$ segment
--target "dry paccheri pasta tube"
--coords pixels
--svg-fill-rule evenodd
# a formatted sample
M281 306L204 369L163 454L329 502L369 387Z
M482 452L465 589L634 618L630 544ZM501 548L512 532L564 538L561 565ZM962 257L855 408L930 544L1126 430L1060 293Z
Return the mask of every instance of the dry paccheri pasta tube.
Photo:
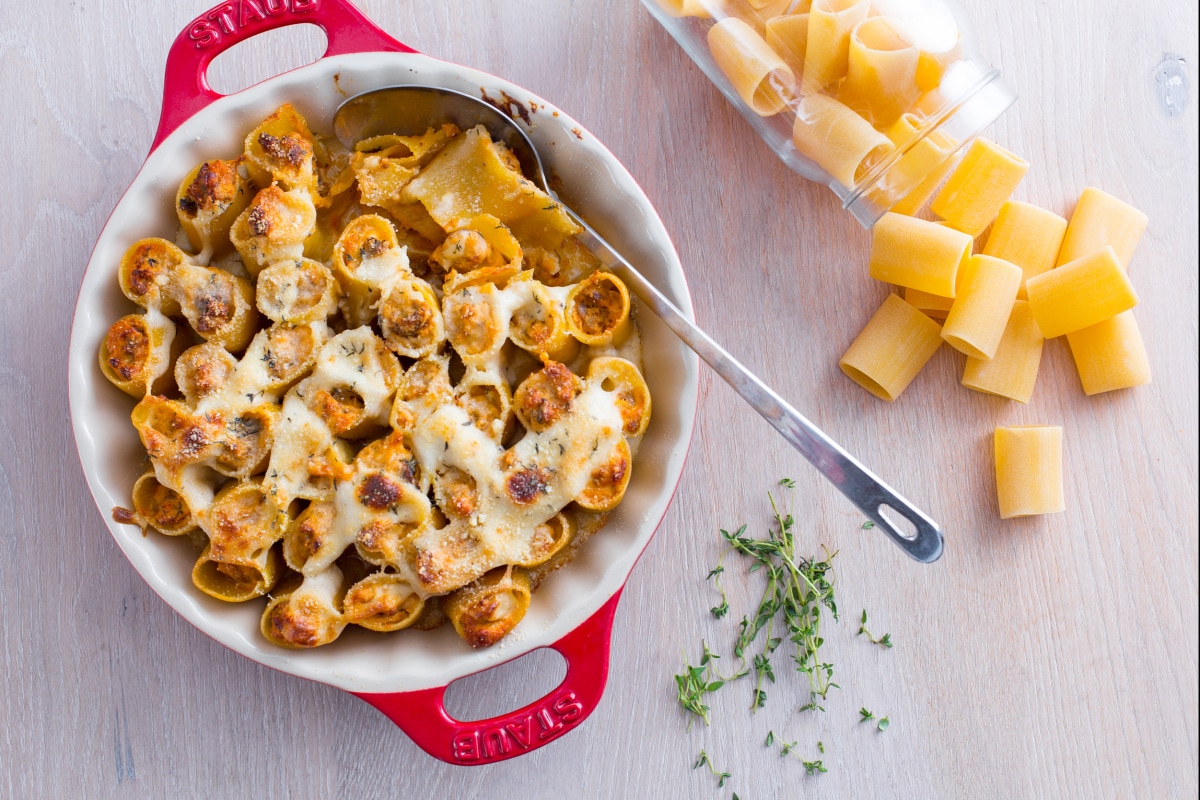
M873 229L869 270L872 278L944 297L955 298L957 275L961 265L970 257L973 244L971 236L946 226L904 215L889 213L879 220Z
M956 145L954 140L941 131L934 131L927 134L922 133L920 120L914 114L904 113L887 131L888 137L902 154L882 180L884 184L883 191L887 192L889 186L911 187L891 209L893 213L913 215L923 206L955 164L953 155Z
M754 29L740 19L729 17L713 25L708 31L708 42L715 60L745 103L761 116L769 116L781 111L794 90L795 77L791 69Z
M944 320L955 302L953 298L948 298L903 286L902 296L905 301L932 318Z
M334 642L349 625L383 633L432 629L449 621L471 646L491 646L520 622L539 583L573 556L625 497L638 442L651 418L650 393L641 371L641 338L626 286L574 237L580 231L561 206L523 175L515 155L480 126L466 131L434 119L421 136L374 136L349 150L315 133L295 109L285 104L246 137L243 152L192 168L174 198L181 230L161 233L200 252L189 252L165 237L132 243L115 269L122 292L140 309L116 322L98 345L100 371L137 400L130 417L151 465L132 487L132 509L113 509L114 520L195 542L197 557L190 576L196 590L224 602L260 602L259 636L280 647L309 648ZM776 15L782 0L757 4L764 15Z
M1025 280L1054 268L1067 226L1067 221L1057 214L1027 203L1009 200L1002 205L981 253L1013 263L1022 269L1023 275L1017 298L1026 299Z
M1085 392L1088 396L1150 383L1151 371L1141 334L1132 311L1126 311L1098 324L1067 334L1067 339Z
M1034 319L1027 301L1016 300L998 347L990 360L968 357L964 366L962 385L973 390L1008 398L1023 403L1028 403L1033 393L1040 365L1044 339Z
M805 95L813 95L846 76L849 64L849 52L851 33L855 26L867 18L870 10L870 0L813 0L809 13L809 25L802 90Z
M1013 307L1022 274L1020 268L1005 261L982 255L971 256L963 267L954 303L947 316L941 335L952 347L974 358L991 359L996 352Z
M994 437L996 479L1000 514L1002 519L1060 512L1065 510L1062 467L1062 427L1047 425L996 427Z
M1112 247L1106 247L1091 254L1027 280L1026 284L1028 299L1039 326L1046 338L1052 338L1089 327L1112 317L1137 305L1138 298Z
M848 349L839 362L840 367L846 375L872 394L884 400L893 401L903 392L941 345L941 328L936 322L907 303L897 295L890 294Z
M971 144L966 153L930 205L930 210L953 227L968 234L973 238L979 236L992 221L1024 176L1029 166L1028 162L985 138L977 138Z
M1127 269L1135 249L1148 224L1148 217L1136 208L1098 189L1089 187L1081 195L1068 225L1057 260L1059 266L1088 255L1106 246L1113 247L1118 260Z
M792 141L797 151L813 160L845 186L854 184L859 173L871 159L881 157L895 148L892 142L883 134L876 130L856 112L834 99L819 94L802 97L795 107L796 116L792 134Z
M917 85L917 70L919 51L904 26L898 19L875 15L858 23L851 32L848 51L848 71L838 95L842 102L861 113L875 126L882 129L894 124L903 113L911 107L921 93Z
M769 18L764 25L764 37L768 45L784 62L791 70L797 85L802 81L803 70L809 26L809 16L807 12Z
M710 16L705 4L702 0L662 0L663 7L671 14L678 17L695 17L706 18Z

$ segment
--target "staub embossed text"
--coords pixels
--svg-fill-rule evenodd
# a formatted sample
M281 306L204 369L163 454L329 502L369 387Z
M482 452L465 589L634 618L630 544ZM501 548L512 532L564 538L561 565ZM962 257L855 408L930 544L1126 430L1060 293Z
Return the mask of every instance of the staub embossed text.
M316 10L321 0L231 0L208 12L193 22L187 30L187 35L197 49L204 49L217 45L223 37L232 34L254 23L285 14L302 14Z
M537 742L545 741L559 736L584 716L583 707L574 692L566 691L557 695L541 706L523 717L498 726L478 729L456 735L453 740L453 755L459 762L469 763L490 760L507 755L515 746L525 750Z

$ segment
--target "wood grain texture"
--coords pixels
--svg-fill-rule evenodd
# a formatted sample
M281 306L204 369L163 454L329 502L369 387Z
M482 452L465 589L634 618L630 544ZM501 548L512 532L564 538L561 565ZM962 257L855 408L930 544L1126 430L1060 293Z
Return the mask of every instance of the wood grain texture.
M0 279L0 516L0 797L715 797L1182 798L1197 794L1197 22L1191 1L976 0L968 11L983 50L1022 97L989 134L1033 163L1016 196L1067 214L1082 187L1095 184L1143 209L1152 221L1131 267L1155 382L1135 390L1085 398L1064 342L1048 341L1038 389L1025 407L960 388L961 356L944 347L896 404L882 404L842 377L835 362L889 290L866 276L868 237L825 190L789 173L638 3L457 0L435 4L361 0L364 12L417 50L501 75L561 105L611 148L654 201L686 265L699 321L745 363L869 466L941 521L947 533L947 554L934 566L915 565L879 535L859 531L860 516L711 373L702 374L700 415L688 464L672 508L627 585L618 613L606 700L581 728L536 753L489 768L459 769L430 760L380 714L343 692L271 671L229 652L186 623L152 593L113 544L79 470L68 419L65 360L73 302L92 243L144 157L157 121L167 46L207 1L61 0L0 4L0 130L7 145L0 177ZM707 642L728 654L737 623L707 614L717 599L703 578L720 554L718 527L767 524L766 492L785 474L800 482L792 495L805 549L838 548L841 620L826 636L838 683L823 714L797 713L802 681L781 662L766 710L752 716L744 681L715 696L712 727L685 724L670 677ZM990 452L994 425L1038 422L1064 425L1068 512L1043 519L998 520ZM455 686L455 706L487 713L514 707L561 673L553 658L529 658ZM292 32L240 49L215 66L219 85L230 89L300 63L321 50L319 34ZM813 759L821 740L829 773L807 778L800 763L762 746L770 729ZM854 635L862 608L897 644L885 651ZM746 611L757 588L729 564L731 601ZM701 747L734 776L725 788L692 764ZM857 723L861 705L892 719L886 734Z

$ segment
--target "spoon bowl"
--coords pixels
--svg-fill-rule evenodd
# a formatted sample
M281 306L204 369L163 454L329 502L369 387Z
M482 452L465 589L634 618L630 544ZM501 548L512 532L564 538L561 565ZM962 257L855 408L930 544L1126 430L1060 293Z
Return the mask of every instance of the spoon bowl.
M351 97L340 105L334 116L334 134L347 147L364 138L384 134L417 135L426 132L431 120L450 122L465 130L482 124L494 141L501 141L513 151L528 178L553 197L584 231L577 237L689 346L880 529L911 557L926 564L937 560L943 552L943 538L939 525L882 481L750 372L685 315L583 219L560 200L548 184L537 149L518 123L506 112L484 100L456 91L430 86L402 85L376 89ZM910 532L899 528L890 516L897 515L911 526Z

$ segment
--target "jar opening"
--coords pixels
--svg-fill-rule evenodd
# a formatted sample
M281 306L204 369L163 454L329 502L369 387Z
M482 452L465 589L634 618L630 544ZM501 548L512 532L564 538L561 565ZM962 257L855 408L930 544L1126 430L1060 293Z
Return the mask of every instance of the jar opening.
M966 61L974 75L948 73L942 87L926 94L912 112L904 114L890 132L897 147L870 167L864 175L850 186L833 183L831 187L863 227L870 228L881 217L927 181L941 182L942 172L957 154L1016 101L1017 96L1002 79L999 70L991 69L981 74L976 66Z

